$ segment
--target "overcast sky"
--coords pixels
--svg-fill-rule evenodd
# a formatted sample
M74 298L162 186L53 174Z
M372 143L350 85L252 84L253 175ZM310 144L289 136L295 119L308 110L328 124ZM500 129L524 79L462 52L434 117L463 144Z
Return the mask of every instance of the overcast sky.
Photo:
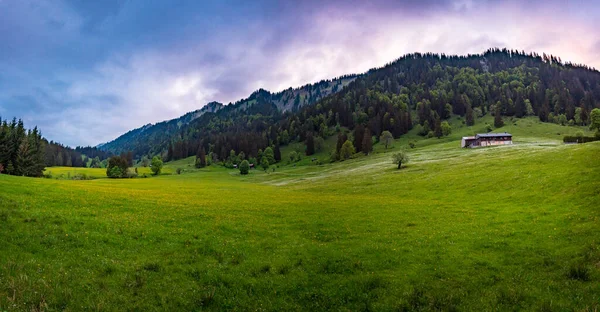
M23 118L27 127L39 126L45 137L71 146L94 145L111 140L129 130L143 125L177 117L213 101L227 103L245 97L258 88L276 91L349 73L359 73L384 64L410 52L443 52L449 54L479 53L491 47L498 47L555 54L566 60L600 68L600 1L539 0L535 1L453 1L448 0L372 1L212 1L88 0L0 0L0 117L5 118Z

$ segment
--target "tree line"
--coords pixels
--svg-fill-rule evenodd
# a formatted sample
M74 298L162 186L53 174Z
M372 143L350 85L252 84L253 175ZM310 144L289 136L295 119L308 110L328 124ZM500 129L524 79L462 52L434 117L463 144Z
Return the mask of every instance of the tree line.
M45 167L44 150L45 152L45 143L37 127L32 130L26 130L22 120L16 120L16 118L10 121L0 119L0 173L22 176L38 177L42 175Z
M3 120L0 117L0 173L22 176L38 177L42 175L45 167L59 166L76 167L105 167L108 158L111 154L93 147L78 147L74 149L56 142L48 141L42 137L41 133L37 127L30 130L25 129L24 123L21 119ZM133 161L132 157L129 158Z

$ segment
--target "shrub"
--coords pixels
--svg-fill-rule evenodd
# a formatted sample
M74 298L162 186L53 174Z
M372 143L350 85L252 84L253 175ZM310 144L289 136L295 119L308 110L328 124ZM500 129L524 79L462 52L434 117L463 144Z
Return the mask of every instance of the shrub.
M181 168L177 168L176 171L176 172L179 176L182 172L182 169Z
M249 162L247 160L243 160L240 165L239 168L241 176L242 175L247 175L249 172L249 167L250 169Z
M564 136L563 138L563 142L566 143L585 143L597 141L600 141L600 137L596 136L592 137L580 135L579 133L575 136Z

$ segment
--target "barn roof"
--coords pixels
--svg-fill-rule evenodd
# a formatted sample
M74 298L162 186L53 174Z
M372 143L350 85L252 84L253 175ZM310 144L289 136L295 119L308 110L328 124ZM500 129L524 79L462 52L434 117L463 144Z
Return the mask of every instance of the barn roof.
M513 136L509 133L505 132L503 133L493 133L477 134L477 137L487 138L502 137L507 137L507 136L511 137Z

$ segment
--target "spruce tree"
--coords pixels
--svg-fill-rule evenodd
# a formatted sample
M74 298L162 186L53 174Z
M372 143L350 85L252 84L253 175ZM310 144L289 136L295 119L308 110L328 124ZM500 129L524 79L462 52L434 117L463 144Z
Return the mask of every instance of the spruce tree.
M499 128L505 125L502 119L501 114L499 109L497 109L495 113L494 120L494 126L495 128Z
M206 167L207 162L206 161L206 154L204 149L201 145L200 148L198 150L196 157L195 165L197 168L201 168Z
M305 143L306 145L306 155L309 156L314 154L315 153L314 138L312 133L310 131L307 135Z
M356 126L354 133L354 140L353 145L356 149L356 152L360 152L362 150L363 136L364 138L365 128L362 124L360 124Z
M366 155L368 155L372 150L373 149L372 144L372 139L371 134L369 128L366 128L363 136L362 147L362 152Z
M281 161L281 153L279 145L279 141L278 143L276 140L274 148L274 153L275 161L277 162Z
M471 126L474 125L474 121L473 110L470 104L468 104L466 108L466 114L465 118L466 120L466 124L467 126Z

